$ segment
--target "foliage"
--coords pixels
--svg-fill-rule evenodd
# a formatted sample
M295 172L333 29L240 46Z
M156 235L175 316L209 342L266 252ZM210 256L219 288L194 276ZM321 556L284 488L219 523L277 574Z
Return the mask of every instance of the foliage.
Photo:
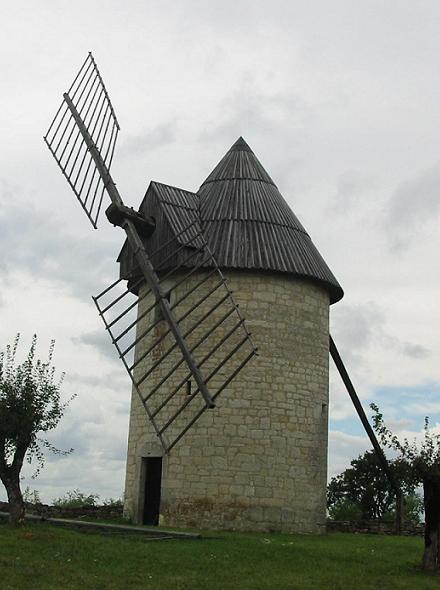
M374 451L367 451L356 459L352 460L349 467L342 473L332 478L327 487L327 504L330 517L336 519L336 515L342 520L352 520L351 518L340 518L343 513L347 515L347 511L354 516L364 519L383 518L392 511L395 503L395 494ZM401 461L393 461L390 465L398 481L402 482L402 490L405 495L414 494L415 486L408 474L406 464Z
M35 478L44 465L44 451L48 450L57 454L69 454L73 449L62 451L51 444L44 436L47 432L56 428L73 396L66 403L62 403L60 390L64 374L56 381L55 376L55 369L52 365L54 349L54 340L50 345L48 359L44 362L35 358L37 342L37 336L33 336L29 351L24 362L18 365L16 358L20 337L18 333L13 344L6 346L6 351L0 353L0 477L7 491L10 508L11 521L22 521L24 514L24 508L20 485L20 474L25 456L29 463L36 462Z
M104 499L102 503L103 505L104 506L112 508L123 508L123 500L120 498L107 498L109 499Z
M58 508L74 508L93 507L97 506L97 502L99 499L99 495L95 494L87 494L83 493L78 489L74 489L76 490L66 492L64 496L53 500L53 505Z
M33 590L96 590L136 590L140 589L171 590L290 590L343 589L370 590L375 587L384 590L438 590L438 577L422 573L416 566L415 554L423 548L421 538L355 534L305 535L271 534L209 533L197 542L188 540L169 540L165 543L150 542L143 536L121 537L91 533L85 534L72 530L51 527L46 524L36 524L20 530L0 524L2 547L0 555L0 577L2 588L14 590L29 588Z
M68 491L61 497L53 499L53 506L60 508L81 508L98 507L100 495L92 493L88 494L81 492L78 488L71 491ZM121 498L107 498L102 501L102 506L118 509L123 507L123 502Z
M422 516L424 507L423 498L416 493L405 495L403 499L403 523L408 522L416 525L422 523ZM383 520L387 522L395 522L396 516L396 508L394 503L390 510L383 515Z
M35 489L31 491L28 485L24 490L23 495L23 499L25 503L35 505L41 504L41 500L39 491Z
M55 341L51 341L47 362L35 359L37 336L33 336L30 349L25 361L21 365L16 365L16 354L21 334L17 334L13 345L6 345L6 352L0 352L0 437L4 443L4 457L8 462L13 458L17 449L25 445L27 450L26 455L29 463L36 459L37 465L35 477L44 465L44 452L45 448L57 454L69 454L73 449L62 451L53 446L48 440L37 435L56 428L73 396L66 402L62 404L60 390L64 377L64 372L55 382L55 369L52 365Z
M415 494L404 497L404 520L407 520L416 524L422 523L422 516L424 505L423 498L416 494Z
M346 498L344 498L331 505L328 509L329 516L332 520L339 521L347 521L354 522L358 521L362 519L362 510L358 504Z
M417 485L423 482L423 478L428 475L440 477L440 434L433 432L429 426L429 418L425 416L424 427L424 434L423 441L419 445L415 440L410 443L406 437L401 443L395 434L394 435L384 423L383 416L376 404L372 403L370 406L373 411L373 425L376 432L379 435L382 445L400 453L403 462L406 466L408 475L413 485Z

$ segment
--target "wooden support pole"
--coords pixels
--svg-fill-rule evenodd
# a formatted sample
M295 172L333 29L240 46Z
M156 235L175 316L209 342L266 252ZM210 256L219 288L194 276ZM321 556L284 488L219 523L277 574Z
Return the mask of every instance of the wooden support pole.
M330 334L329 343L330 353L360 419L369 438L380 464L381 465L396 496L396 534L400 534L402 522L402 506L403 498L400 487L390 469L389 464L363 409L362 405L338 351L333 339Z

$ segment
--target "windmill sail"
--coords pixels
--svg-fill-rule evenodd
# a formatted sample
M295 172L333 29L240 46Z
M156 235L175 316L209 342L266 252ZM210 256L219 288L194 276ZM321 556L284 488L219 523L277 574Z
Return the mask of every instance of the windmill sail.
M99 173L92 154L72 111L72 106L76 111L101 157L106 170L110 170L117 138L120 127L101 76L93 56L90 52L70 88L64 95L64 99L53 120L44 139L63 173L95 229L104 197L105 187L103 176Z
M121 278L93 299L146 411L164 448L168 453L208 407L201 397L199 387L193 383L193 376L177 343L171 336L171 329L166 326L151 289L141 287L142 279L138 279L129 289L121 289ZM256 353L242 316L233 298L226 281L208 248L201 232L188 225L180 234L188 236L183 245L191 252L184 262L188 264L188 257L194 259L191 268L178 264L166 272L161 273L160 283L166 285L167 297L191 352L195 357L199 368L206 373L205 382L209 385L213 402ZM154 255L163 257L164 244ZM174 257L175 252L167 250L167 258ZM138 296L134 298L133 291L138 291Z
M110 173L119 125L103 81L93 57L89 54L63 101L44 139L95 229L106 191L112 203L105 212L110 222L123 228L138 268L139 297L125 305L133 289L122 289L121 281L116 281L94 299L104 323L133 382L135 388L165 450L169 451L206 409L216 406L214 401L256 352L241 316L215 260L205 242L201 228L195 222L182 230L179 251L185 246L190 250L191 270L187 269L189 259L160 275L152 261L164 261L163 251L148 255L142 239L157 230L154 219L145 217L125 206ZM172 293L199 269L208 277L189 288L191 305L187 306L188 294L172 301ZM156 318L148 328L141 333L141 319L154 310ZM141 311L137 319L127 320L138 304ZM218 282L206 291L207 280L216 275ZM208 301L211 306L197 317L203 303ZM186 387L186 397L182 400L181 389ZM130 361L130 355L136 350L137 357ZM213 394L207 385L214 383ZM218 296L222 287L224 295ZM155 330L160 325L160 334ZM170 258L168 247L166 258Z

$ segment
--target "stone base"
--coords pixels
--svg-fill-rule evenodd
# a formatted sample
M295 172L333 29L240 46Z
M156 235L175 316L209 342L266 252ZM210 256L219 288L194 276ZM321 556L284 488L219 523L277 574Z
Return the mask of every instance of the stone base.
M172 504L163 503L161 509L160 524L166 526L184 527L217 530L260 532L282 532L299 533L322 534L326 532L325 521L311 525L310 516L305 513L297 514L291 509L271 506L251 506L247 503L238 501L227 504L220 504L209 498L202 498L196 499L186 498Z

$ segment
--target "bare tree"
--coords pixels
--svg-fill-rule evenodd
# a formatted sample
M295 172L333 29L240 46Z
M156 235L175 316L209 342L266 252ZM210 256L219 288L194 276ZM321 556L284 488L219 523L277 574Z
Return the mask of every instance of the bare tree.
M69 454L73 449L61 451L44 438L44 433L55 428L60 421L68 404L76 396L72 396L65 404L61 402L60 390L64 375L55 380L55 369L52 365L55 341L50 344L48 359L44 362L35 358L37 335L33 336L30 348L25 361L21 364L16 364L16 355L20 337L18 333L12 345L7 345L5 352L0 352L0 478L6 489L10 510L10 522L19 523L23 521L25 510L20 484L20 475L25 459L30 463L36 462L35 477L44 465L44 451L48 450L57 454Z

